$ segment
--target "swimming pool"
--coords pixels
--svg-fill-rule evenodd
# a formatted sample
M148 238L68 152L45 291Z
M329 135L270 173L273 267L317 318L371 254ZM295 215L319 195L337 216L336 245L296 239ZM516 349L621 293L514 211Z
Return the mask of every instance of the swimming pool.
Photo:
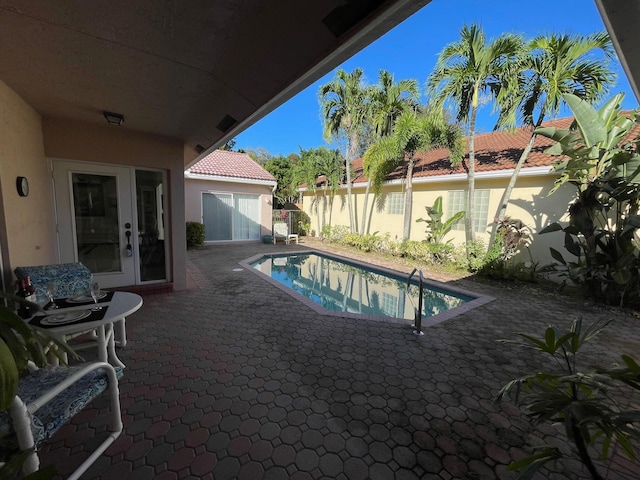
M413 281L407 290L408 275L365 264L348 259L314 251L305 251L292 253L259 255L242 262L244 267L259 274L276 286L322 314L408 323L413 323L419 294L418 283ZM426 280L424 284L422 317L424 326L435 324L488 302L492 298L450 287L440 283Z

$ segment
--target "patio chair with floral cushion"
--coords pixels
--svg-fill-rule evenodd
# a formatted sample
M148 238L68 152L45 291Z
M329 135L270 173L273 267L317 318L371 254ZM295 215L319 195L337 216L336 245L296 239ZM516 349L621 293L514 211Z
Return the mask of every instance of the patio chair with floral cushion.
M23 473L27 475L38 470L39 460L37 449L57 431L103 392L107 391L109 399L111 416L105 438L90 455L68 478L77 479L96 461L121 433L123 428L119 400L118 378L122 377L122 370L107 363L97 362L72 366L46 366L38 369L31 361L28 367L28 374L21 377L19 381L17 395L8 411L0 412L0 437L13 443L16 449L23 452L29 452L22 466Z

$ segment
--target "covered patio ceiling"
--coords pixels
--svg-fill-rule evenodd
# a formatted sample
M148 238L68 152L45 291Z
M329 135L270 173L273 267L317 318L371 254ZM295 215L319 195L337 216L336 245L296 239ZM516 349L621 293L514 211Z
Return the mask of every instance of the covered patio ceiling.
M640 101L640 92L638 85L640 78L640 35L637 30L640 25L640 2L625 0L595 0L606 27L612 39L621 62L638 101Z
M185 2L174 0L96 0L82 4L71 0L0 0L0 78L44 117L98 123L105 122L102 111L118 112L126 117L122 128L181 139L193 151L184 161L188 164L197 154L220 145L277 107L372 41L427 4L431 0L325 0L303 1L277 0L196 0Z
M194 0L189 2L144 0L133 2L126 0L97 0L81 5L71 0L0 0L0 78L44 117L100 123L105 110L123 114L126 120L121 128L178 138L188 146L185 163L192 163L196 156L220 145L254 123L362 48L427 4L431 0L326 0L304 1L270 0ZM637 96L640 73L640 37L635 33L640 21L640 5L626 0L596 0Z

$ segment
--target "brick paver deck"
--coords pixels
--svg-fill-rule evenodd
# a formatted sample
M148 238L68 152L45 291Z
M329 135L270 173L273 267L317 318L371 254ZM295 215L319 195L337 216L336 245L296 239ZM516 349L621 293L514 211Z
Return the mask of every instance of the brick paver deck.
M538 368L537 357L514 346L497 343L497 339L513 339L518 332L540 333L549 323L565 327L580 314L588 320L614 316L615 322L591 347L592 358L602 365L616 361L621 353L639 354L638 318L554 296L493 287L467 280L455 282L464 288L496 297L495 301L426 330L424 337L414 337L409 326L320 315L249 271L235 271L240 261L257 253L304 248L300 245L212 245L188 253L192 290L183 292L144 295L145 306L127 320L129 344L118 352L127 367L120 385L125 432L82 478L120 479L383 479L514 479L505 466L532 446L546 441L565 446L560 432L548 426L535 431L514 405L493 403L494 396L507 381ZM104 431L106 403L97 402L58 433L42 452L43 464L54 463L61 475L67 474ZM578 462L567 462L544 474L543 479L588 479ZM640 465L616 458L609 480L640 478Z

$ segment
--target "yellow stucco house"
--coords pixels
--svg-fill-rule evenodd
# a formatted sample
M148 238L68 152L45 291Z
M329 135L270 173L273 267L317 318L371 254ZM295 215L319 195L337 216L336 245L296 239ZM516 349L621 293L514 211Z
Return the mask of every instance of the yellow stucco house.
M520 220L527 225L531 237L530 250L535 262L550 263L549 246L562 250L563 237L551 234L541 236L536 233L551 222L563 220L575 191L570 185L564 186L549 197L556 175L551 172L551 164L558 159L543 152L554 142L538 135L535 144L519 176L507 210L507 216ZM501 131L476 135L475 204L474 230L477 237L487 243L505 189L522 151L529 140L532 129L520 128L513 132ZM413 176L413 202L410 214L410 240L426 239L425 224L415 222L419 218L429 218L424 207L432 206L439 195L443 198L444 220L466 209L468 182L467 176L468 152L461 165L451 167L448 150L438 149L427 152L417 152ZM402 240L405 202L406 163L388 175L378 199L370 193L366 215L366 233L389 234L392 240ZM312 229L316 231L331 219L331 225L349 225L345 186L341 186L332 204L327 193L321 187L314 191L302 187L304 212L310 216ZM361 228L365 193L368 180L363 174L361 158L352 162L355 173L352 186L353 201L357 227ZM459 245L465 242L464 224L461 220L445 238ZM545 123L545 125L567 128L573 119L566 118Z

